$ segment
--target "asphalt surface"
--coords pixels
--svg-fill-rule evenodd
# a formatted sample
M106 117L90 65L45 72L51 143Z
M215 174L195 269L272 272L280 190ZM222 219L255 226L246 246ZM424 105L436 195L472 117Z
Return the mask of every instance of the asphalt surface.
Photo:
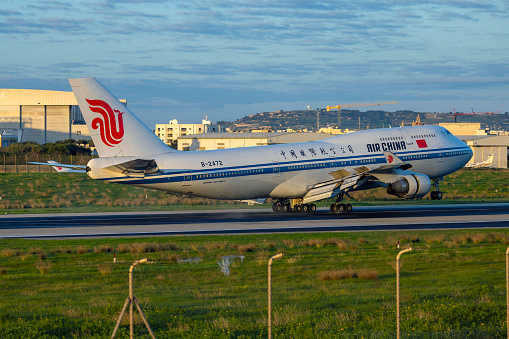
M141 236L155 236L219 234L302 232L364 231L439 229L478 228L509 228L509 204L451 204L391 206L355 206L351 214L331 215L326 208L320 208L315 214L277 214L268 209L246 209L191 211L109 213L40 214L36 215L0 215L0 238L79 238Z

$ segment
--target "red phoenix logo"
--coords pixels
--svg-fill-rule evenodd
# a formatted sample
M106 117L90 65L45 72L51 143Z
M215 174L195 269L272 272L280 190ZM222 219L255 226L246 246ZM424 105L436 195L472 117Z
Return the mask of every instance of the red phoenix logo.
M393 161L393 157L390 155L388 155L387 160L388 158L388 163L392 163Z
M124 136L123 113L117 110L113 110L105 101L99 100L90 100L86 99L87 102L91 111L100 114L100 117L93 118L91 126L95 130L99 129L103 143L108 146L113 147L121 142Z

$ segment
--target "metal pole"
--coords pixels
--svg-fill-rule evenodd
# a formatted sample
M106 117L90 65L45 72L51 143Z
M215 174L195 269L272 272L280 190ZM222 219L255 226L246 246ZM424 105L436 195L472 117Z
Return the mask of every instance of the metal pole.
M142 263L147 262L147 258L145 258L139 260L135 262L130 266L129 273L129 288L130 310L130 339L134 339L134 315L133 294L133 270L135 266Z
M112 334L111 339L114 339L118 330L119 327L122 319L124 315L128 305L130 302L129 296L126 300L120 315L115 327L115 328Z
M505 252L505 270L506 290L506 294L507 302L506 300L507 308L507 338L509 338L509 246Z
M412 247L407 249L403 250L398 253L396 261L396 271L397 277L396 275L397 281L397 339L400 339L400 274L399 270L400 266L399 264L401 255L407 252L412 251Z
M269 259L268 266L268 338L271 339L272 337L272 323L271 319L272 315L271 306L271 273L272 261L283 256L283 252L273 256Z
M139 260L135 262L130 266L129 273L129 296L126 300L118 320L115 328L111 337L112 339L115 338L118 329L126 311L128 303L130 307L130 338L133 339L134 337L134 303L136 303L137 307L146 326L150 333L151 337L155 339L154 334L147 321L142 311L133 294L133 268L139 264L147 262L149 260L146 258Z

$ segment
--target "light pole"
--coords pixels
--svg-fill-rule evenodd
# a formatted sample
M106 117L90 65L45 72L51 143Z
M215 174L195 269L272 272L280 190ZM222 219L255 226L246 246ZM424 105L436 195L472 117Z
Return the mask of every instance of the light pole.
M129 296L126 300L112 335L111 339L115 338L115 337L128 305L130 305L130 339L134 338L134 304L135 304L151 336L151 337L155 339L155 336L142 310L133 294L133 268L139 264L147 262L149 260L146 258L139 260L135 262L130 266L129 273Z
M507 336L509 339L509 246L506 251L506 297L507 315Z
M272 323L271 319L272 315L271 306L271 273L272 261L279 258L283 256L283 253L280 253L273 256L269 259L268 266L268 338L271 339L272 337L272 332L271 334L272 328Z
M397 287L397 339L400 339L400 271L399 273L400 267L400 258L402 254L407 252L412 251L412 247L407 249L403 250L398 253L396 261Z

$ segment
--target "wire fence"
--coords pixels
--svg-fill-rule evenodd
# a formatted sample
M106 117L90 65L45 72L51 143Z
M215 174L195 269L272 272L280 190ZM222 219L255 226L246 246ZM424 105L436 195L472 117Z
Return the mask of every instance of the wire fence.
M29 164L29 162L46 162L50 160L56 161L63 164L80 165L86 165L94 156L78 155L63 155L59 154L55 155L45 154L28 154L24 155L10 154L0 155L0 173L43 173L56 172L51 166Z

